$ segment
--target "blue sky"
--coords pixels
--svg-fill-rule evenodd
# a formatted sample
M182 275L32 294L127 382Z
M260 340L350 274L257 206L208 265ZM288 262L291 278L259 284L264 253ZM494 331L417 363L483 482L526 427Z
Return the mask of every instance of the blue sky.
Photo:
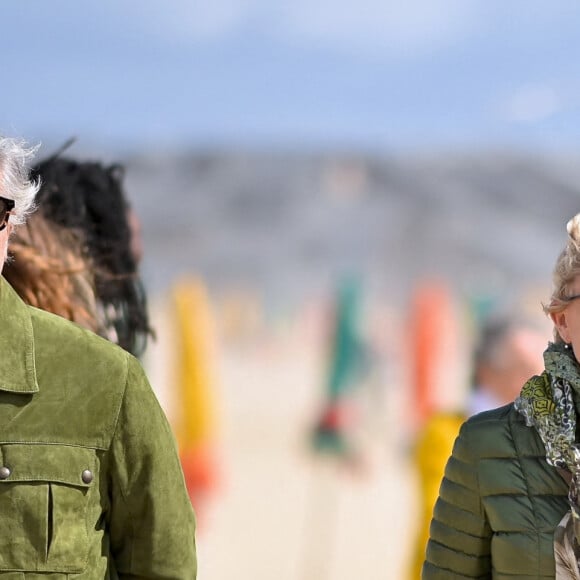
M67 0L2 2L0 132L36 141L57 142L73 134L110 149L215 145L403 149L515 147L576 150L580 144L580 105L579 46L580 4L574 1L498 0L346 0L213 0L205 3L185 0L106 0L96 3Z

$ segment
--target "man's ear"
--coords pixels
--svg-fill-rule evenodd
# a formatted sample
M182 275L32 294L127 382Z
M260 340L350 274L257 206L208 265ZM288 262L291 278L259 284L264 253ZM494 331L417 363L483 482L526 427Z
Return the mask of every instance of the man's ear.
M566 311L555 313L551 313L550 316L558 332L561 337L566 343L570 343L571 341L570 333L569 332L566 317Z

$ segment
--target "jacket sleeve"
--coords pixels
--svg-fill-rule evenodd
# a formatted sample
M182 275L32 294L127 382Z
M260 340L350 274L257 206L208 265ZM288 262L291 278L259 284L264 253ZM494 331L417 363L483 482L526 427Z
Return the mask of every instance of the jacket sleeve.
M184 480L173 436L164 414L138 361L128 354L128 370L126 387L110 449L110 504L109 524L111 551L116 571L120 579L148 579L195 580L197 568L195 540L195 518Z
M468 422L463 425L455 442L452 454L448 461L430 527L430 536L422 576L424 580L480 578L491 578L491 560L490 555L491 531L483 510L478 482L477 463L477 453L470 441L473 435L472 425Z

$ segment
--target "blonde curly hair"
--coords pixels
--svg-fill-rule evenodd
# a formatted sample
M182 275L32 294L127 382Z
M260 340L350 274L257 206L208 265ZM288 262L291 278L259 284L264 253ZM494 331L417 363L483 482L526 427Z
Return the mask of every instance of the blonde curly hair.
M562 312L570 302L571 290L571 286L576 277L580 275L580 212L567 222L568 239L566 245L559 255L553 273L553 289L549 303L543 305L544 312L548 315ZM555 343L565 343L555 327L554 332Z

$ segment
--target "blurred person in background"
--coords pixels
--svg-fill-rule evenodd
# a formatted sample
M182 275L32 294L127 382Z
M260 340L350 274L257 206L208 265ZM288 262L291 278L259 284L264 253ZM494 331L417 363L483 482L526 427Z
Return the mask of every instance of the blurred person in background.
M464 408L456 412L438 412L428 419L417 440L415 456L419 479L421 503L420 524L411 577L416 580L420 578L433 510L438 494L446 463L462 423L472 415L511 403L518 395L524 382L531 376L540 373L543 369L542 354L548 339L544 331L533 321L518 315L494 315L485 320L479 332L473 355L473 384Z
M0 310L3 351L0 387L0 454L0 511L7 528L0 541L0 573L75 575L79 578L196 578L195 519L186 491L171 431L138 361L127 352L59 316L25 305L4 278L0 278ZM32 207L37 187L29 177L27 162L33 152L14 140L0 137L0 250L6 258L10 234L23 224Z
M568 222L568 242L556 261L551 299L544 309L554 322L554 340L544 352L544 372L528 379L514 403L477 415L463 424L447 465L434 511L423 574L424 579L445 578L579 578L580 508L578 504L578 490L580 474L580 453L576 431L580 399L580 263L580 214Z

